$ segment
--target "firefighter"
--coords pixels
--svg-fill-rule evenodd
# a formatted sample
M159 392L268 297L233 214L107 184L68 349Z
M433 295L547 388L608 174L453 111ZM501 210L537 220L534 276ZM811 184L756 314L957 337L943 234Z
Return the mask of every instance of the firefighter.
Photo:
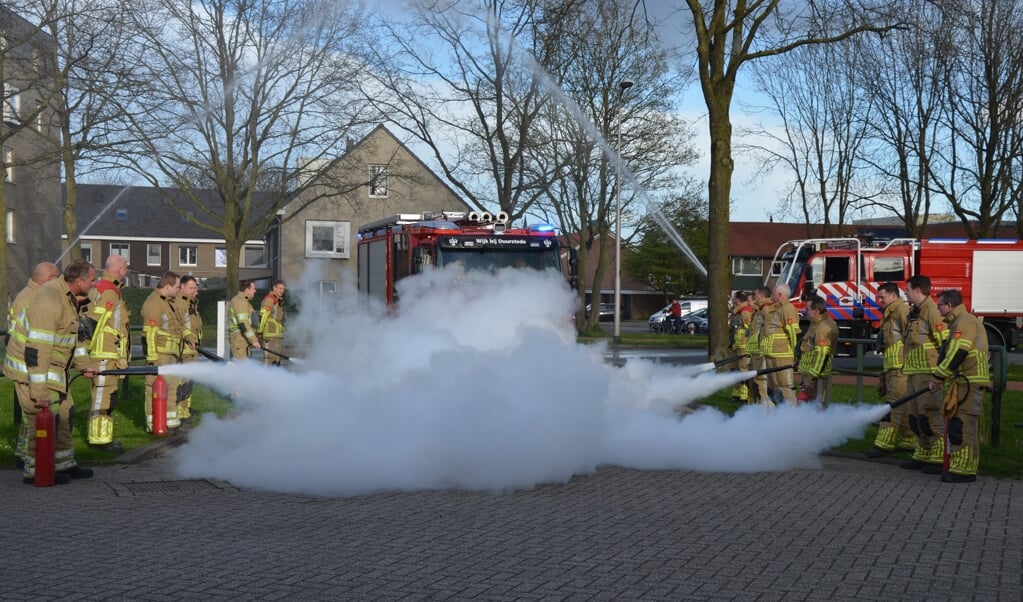
M749 363L749 370L759 371L765 368L765 359L760 348L760 332L762 328L765 307L771 304L771 290L765 286L761 286L753 291L751 320L747 334L747 352L750 356ZM769 401L766 375L757 375L751 381L747 381L747 388L751 383L754 390L750 391L747 400L749 404L760 403L766 405L770 403Z
M91 308L84 319L93 321L93 332L88 348L90 358L100 371L116 368L127 368L130 357L130 319L129 308L122 296L122 291L128 271L128 259L119 255L109 255L106 260L103 274L90 291ZM116 402L118 384L123 377L99 375L93 380L91 392L87 440L89 445L107 451L119 454L124 452L123 444L113 439L114 423L111 413Z
M905 359L903 371L907 377L907 393L911 394L929 388L930 380L937 366L938 352L947 336L946 326L934 301L931 297L931 281L927 276L915 275L907 281L906 295L912 306L909 312L904 342ZM941 474L942 470L944 447L943 397L940 391L932 391L918 397L911 402L908 419L910 427L916 437L916 444L912 458L902 463L902 468L923 470L927 474Z
M19 321L25 319L25 311L31 302L40 286L61 276L61 272L58 266L51 262L41 262L35 266L32 276L27 283L26 287L17 294L9 309L7 333L4 344L9 344L9 340ZM21 469L24 465L25 448L28 435L27 429L35 426L21 419L21 407L15 395L14 404L14 420L19 429L14 455L17 467Z
M799 330L799 316L789 300L790 290L788 284L777 284L774 289L773 301L764 306L759 341L761 353L764 357L766 369L780 368L787 365L787 369L775 371L768 374L767 387L772 392L769 401L778 404L783 400L793 407L797 405L796 393L794 386L792 365L794 360Z
M906 392L907 380L903 370L905 354L903 336L907 329L909 309L907 304L902 300L898 286L890 281L879 286L877 300L884 313L879 330L878 348L882 355L883 369L878 389L879 393L883 400L890 403L904 396ZM892 452L897 448L913 450L915 446L915 436L909 426L907 405L903 404L892 409L880 422L878 431L872 449L867 452L867 458L880 458Z
M257 332L265 349L279 354L283 352L284 322L284 311L283 304L286 286L283 280L277 280L273 285L271 291L266 295L261 304L259 323ZM281 366L281 356L269 353L264 353L264 363L268 365Z
M825 300L817 295L807 302L807 315L809 319L809 325L800 345L800 354L797 371L802 375L802 388L823 408L827 406L830 390L829 382L832 368L832 359L838 337L838 328L836 322L830 317Z
M930 377L929 390L936 393L945 390L942 412L946 426L948 453L950 457L948 471L942 474L941 481L951 483L972 482L976 480L980 452L978 428L985 390L990 384L987 334L980 319L966 311L960 291L949 289L939 294L937 307L943 318L947 335L939 351L937 366Z
M750 360L746 348L749 329L753 314L753 309L749 302L750 294L744 291L735 291L732 300L732 309L729 320L730 330L730 348L735 356L740 356L735 365L736 370L742 372L749 370ZM744 381L735 385L732 390L732 400L740 404L744 404L750 402L750 394L748 381Z
M161 366L180 363L183 347L187 345L194 347L194 337L187 339L181 314L176 305L179 288L179 276L173 272L166 272L142 306L142 318L147 366ZM167 392L166 425L172 432L180 426L180 418L178 414L178 388L181 384L181 378L172 376L165 376ZM156 375L147 375L145 406L147 432L153 432L153 409L152 390Z
M261 347L255 330L252 325L253 308L250 301L254 297L256 290L255 283L251 280L240 280L239 285L239 291L231 301L229 305L229 338L232 358L245 359L251 356L251 348L260 349Z
M175 307L180 313L184 328L184 337L186 341L195 341L192 345L186 343L182 349L181 362L190 362L196 360L199 354L196 348L202 346L202 321L197 302L199 289L198 282L194 276L184 274L179 281L180 288L178 297L175 301ZM191 419L190 409L192 385L191 381L183 380L179 383L178 394L178 418L183 423L188 423Z
M55 484L66 484L69 480L94 476L92 469L79 466L74 458L73 426L74 408L69 393L69 369L73 366L92 378L96 371L90 364L86 348L79 344L79 319L77 297L88 293L95 276L95 269L88 263L80 260L70 263L61 276L39 287L11 334L4 365L4 374L14 382L15 392L27 424L32 426L27 432L22 482L33 485L35 476L36 415L42 407L51 406L55 416Z

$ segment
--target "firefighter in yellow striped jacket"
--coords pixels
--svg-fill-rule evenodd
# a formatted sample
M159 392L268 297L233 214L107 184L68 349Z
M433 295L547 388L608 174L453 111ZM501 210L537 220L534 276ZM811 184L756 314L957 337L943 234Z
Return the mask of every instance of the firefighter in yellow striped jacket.
M962 303L962 296L959 290L945 290L938 296L938 308L943 317L948 335L939 351L938 363L931 377L929 386L932 391L945 391L943 414L946 421L948 452L950 456L949 470L941 476L943 482L958 483L975 481L980 457L978 426L985 390L990 384L988 339L982 322L966 310Z
M53 262L41 262L34 267L33 274L25 288L18 293L10 307L7 331L7 340L8 344L11 335L16 329L19 323L22 323L23 332L28 332L23 323L26 316L26 310L34 297L39 287L61 276L60 268ZM19 428L19 432L14 454L18 468L23 467L29 427L35 429L34 424L21 419L20 404L14 403L15 421Z
M929 388L930 379L937 365L938 351L947 336L947 328L935 302L931 297L931 281L927 276L917 275L907 280L906 295L913 306L910 310L904 342L905 361L903 371L907 377L907 393L911 394ZM942 413L943 399L941 391L932 391L914 399L909 410L909 425L916 437L916 446L912 458L902 463L902 467L908 469L920 469L929 474L940 474L942 470L945 431Z
M270 292L266 295L261 304L259 322L257 333L261 339L264 350L273 351L279 353L283 353L284 321L284 309L283 304L286 286L282 280L278 280L274 284ZM278 366L282 364L280 356L269 353L264 353L264 364Z
M746 348L749 355L749 369L755 371L762 370L765 366L765 360L760 347L760 332L763 326L764 314L764 308L771 304L771 290L764 285L755 289L752 294L752 302L751 306L752 312L746 339ZM767 375L759 375L748 381L749 395L747 402L751 404L758 403L769 404L767 381Z
M257 289L253 280L240 280L239 285L239 291L232 299L229 304L228 321L231 355L232 359L245 359L251 356L251 348L261 349L260 343L255 329L252 324L253 312L251 301Z
M905 395L907 384L903 368L905 362L904 343L903 337L908 325L909 305L902 300L899 288L895 283L888 282L879 286L877 300L884 313L878 335L878 348L882 355L883 369L880 379L878 390L883 400L889 403L897 400ZM891 409L889 413L880 420L878 431L872 449L866 453L868 458L878 458L884 456L898 448L911 450L915 448L916 437L908 424L909 410L907 403Z
M741 356L734 365L737 371L749 371L750 361L747 349L748 333L753 315L753 310L749 302L749 293L742 291L737 291L733 294L732 303L732 308L729 321L731 342L730 348L735 356ZM746 403L750 401L749 381L744 381L735 385L732 390L732 400L739 403Z
M24 458L23 481L31 485L35 479L36 416L43 407L51 407L55 415L55 483L67 483L73 478L87 478L93 476L93 470L79 466L74 458L73 425L73 401L68 394L69 370L73 366L92 378L95 371L89 360L86 345L79 342L79 318L77 297L87 294L95 277L95 270L89 263L80 260L72 263L64 270L63 277L55 279L40 287L25 311L24 319L17 322L8 344L4 365L4 374L14 382L15 392L26 421L30 426Z
M832 359L838 339L838 328L836 323L830 316L824 299L818 295L806 303L809 325L800 345L800 356L797 370L802 376L802 386L821 407L826 407L829 400L830 389L829 382L832 370Z
M175 302L175 307L180 313L184 328L184 338L186 342L182 349L181 362L188 362L196 360L199 354L196 348L202 345L202 320L198 308L198 297L199 287L196 278L190 275L181 276L179 295ZM178 393L178 416L180 421L187 421L191 419L190 406L192 385L191 381L184 380L179 384ZM188 344L189 340L194 341L194 345Z
M104 273L90 291L91 306L86 319L92 319L95 324L89 347L90 358L100 371L116 368L127 368L130 357L130 315L128 306L122 297L121 290L128 272L128 263L125 257L118 255L109 255L105 263ZM91 393L88 428L88 444L113 453L124 453L123 445L113 439L114 421L111 415L116 399L119 382L124 377L99 375L94 379Z
M147 364L153 366L161 366L180 363L183 347L190 343L194 346L194 337L187 339L181 315L174 304L179 290L179 276L173 272L168 272L163 275L156 288L143 304L142 313L145 352ZM180 377L165 376L167 387L167 399L166 422L168 429L176 429L181 425L177 407ZM152 431L153 421L152 386L156 376L146 376L146 393L145 406L147 431Z
M784 400L794 407L797 403L792 366L794 360L799 331L799 316L789 299L790 289L787 284L777 284L774 289L772 304L765 306L759 344L767 369L781 368L787 364L788 368L775 371L768 374L767 386L771 393L771 402L778 404Z

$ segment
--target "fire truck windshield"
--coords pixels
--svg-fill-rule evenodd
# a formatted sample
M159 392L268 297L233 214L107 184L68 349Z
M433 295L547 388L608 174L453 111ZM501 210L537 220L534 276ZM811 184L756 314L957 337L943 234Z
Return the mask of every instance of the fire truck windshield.
M486 249L473 249L460 248L456 249L439 249L436 264L442 266L460 262L466 270L475 271L495 271L506 267L523 268L530 268L538 270L560 269L559 255L557 249L506 250Z

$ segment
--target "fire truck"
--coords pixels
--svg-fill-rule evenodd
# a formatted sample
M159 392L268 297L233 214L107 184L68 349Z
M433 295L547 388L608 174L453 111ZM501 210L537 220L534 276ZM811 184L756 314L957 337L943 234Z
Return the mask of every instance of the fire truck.
M838 323L841 337L868 338L875 333L884 314L877 301L878 286L886 282L896 282L905 298L906 281L913 275L921 274L930 277L933 297L945 289L960 290L967 310L983 319L991 345L1016 346L1023 332L1023 296L1016 287L1023 281L1023 242L1015 240L920 239L898 238L880 243L869 244L856 238L819 238L789 241L779 246L764 284L785 283L790 287L793 305L802 313L806 301L816 295L825 299L830 315Z
M397 214L361 226L358 231L358 271L360 292L391 304L398 301L395 291L395 283L405 277L421 273L428 269L459 263L468 271L488 270L492 272L505 267L526 267L538 270L562 270L559 244L554 225L540 224L519 228L511 228L507 213L445 211L419 214ZM574 269L574 261L569 260L570 270Z

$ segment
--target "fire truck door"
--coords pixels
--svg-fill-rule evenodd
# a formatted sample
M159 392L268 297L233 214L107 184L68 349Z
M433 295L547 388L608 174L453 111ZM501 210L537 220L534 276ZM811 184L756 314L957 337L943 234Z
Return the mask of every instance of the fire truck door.
M415 248L413 252L413 273L418 274L430 269L435 265L434 256L434 250L432 246L423 245Z

